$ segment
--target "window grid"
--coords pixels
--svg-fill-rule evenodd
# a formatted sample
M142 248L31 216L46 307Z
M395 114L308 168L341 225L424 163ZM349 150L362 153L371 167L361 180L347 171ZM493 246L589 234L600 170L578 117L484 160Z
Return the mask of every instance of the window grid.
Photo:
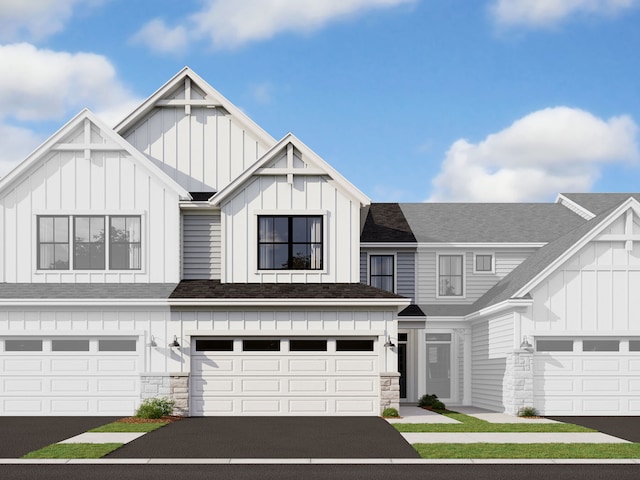
M141 221L140 216L111 216L109 220L110 227L109 262L109 268L112 270L141 270L141 244L140 225Z
M493 272L492 262L493 264L493 255L488 255L484 254L482 255L476 255L476 261L475 265L476 269L476 272Z
M370 255L370 285L390 292L394 292L394 255Z
M463 296L463 255L440 255L439 258L439 273L438 271L439 296Z
M37 216L37 223L38 237L37 260L38 269L45 270L69 270L69 218L66 216Z
M258 270L323 270L323 227L322 216L258 216Z
M74 216L74 270L105 270L105 216Z

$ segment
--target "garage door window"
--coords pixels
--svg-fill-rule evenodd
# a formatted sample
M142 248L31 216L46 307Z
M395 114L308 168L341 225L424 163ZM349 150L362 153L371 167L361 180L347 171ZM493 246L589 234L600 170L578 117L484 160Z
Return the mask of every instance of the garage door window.
M24 351L43 351L43 344L42 340L5 340L5 351L15 351L19 352Z
M85 352L89 351L89 340L80 340L75 339L71 340L52 340L52 351L57 352Z
M539 352L573 352L573 340L536 340L536 350Z
M327 351L327 340L318 340L314 339L308 340L303 340L297 339L295 340L290 340L289 345L289 350L293 352L316 351Z
M136 351L136 340L99 340L99 351L104 352L117 352L132 351Z
M336 340L336 351L374 351L374 340Z
M583 340L583 352L615 352L619 351L619 340Z
M633 340L629 341L629 351L632 352L640 352L640 340Z
M231 352L234 350L233 345L233 340L229 339L204 339L200 340L196 340L196 351L216 351Z
M248 352L273 352L280 351L280 340L257 340L243 340L243 351Z

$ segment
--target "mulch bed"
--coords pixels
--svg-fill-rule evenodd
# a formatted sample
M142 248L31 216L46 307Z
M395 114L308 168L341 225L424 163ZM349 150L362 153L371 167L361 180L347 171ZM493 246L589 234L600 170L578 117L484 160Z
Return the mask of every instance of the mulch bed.
M134 424L139 423L156 423L167 422L171 423L180 420L185 417L179 416L165 416L155 419L150 418L128 417L117 420L117 422L124 423Z

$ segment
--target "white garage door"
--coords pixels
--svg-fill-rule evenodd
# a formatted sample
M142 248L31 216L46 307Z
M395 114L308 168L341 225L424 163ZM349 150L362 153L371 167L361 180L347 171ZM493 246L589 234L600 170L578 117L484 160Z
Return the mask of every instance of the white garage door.
M132 415L139 402L139 343L136 338L4 338L0 355L0 415Z
M242 339L223 338L209 339L192 339L191 402L191 411L194 416L216 415L379 415L379 385L377 343L374 339L299 338L283 339L246 338Z
M549 339L538 339L536 343L536 351L534 359L534 405L543 415L640 415L640 341L621 339Z

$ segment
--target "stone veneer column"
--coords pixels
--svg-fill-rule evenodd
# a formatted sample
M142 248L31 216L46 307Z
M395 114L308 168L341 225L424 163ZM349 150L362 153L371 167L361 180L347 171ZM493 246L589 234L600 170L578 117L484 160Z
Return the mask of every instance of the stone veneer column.
M160 397L168 397L170 393L170 382L168 374L164 373L144 373L140 375L141 379L141 400Z
M399 411L400 388L399 384L400 374L397 372L382 372L380 375L380 413L386 408L394 408Z
M170 373L170 399L175 401L173 412L174 415L189 416L189 373L179 372L181 373Z
M526 350L518 349L507 355L504 388L504 402L506 414L517 415L520 408L533 406L533 352Z

